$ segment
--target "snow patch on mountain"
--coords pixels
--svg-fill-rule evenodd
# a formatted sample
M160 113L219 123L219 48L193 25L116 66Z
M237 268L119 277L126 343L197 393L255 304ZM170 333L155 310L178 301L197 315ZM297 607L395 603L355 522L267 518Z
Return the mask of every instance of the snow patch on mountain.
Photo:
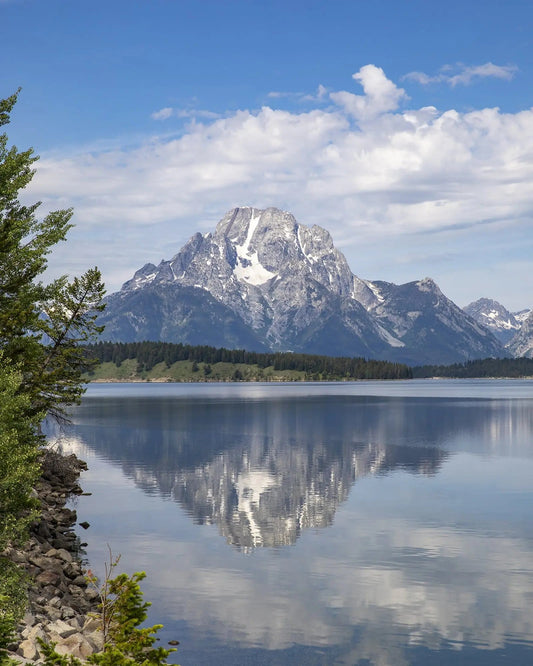
M375 286L372 282L366 281L365 281L367 286L372 292L376 298L379 303L381 303L385 300L383 296L379 290L376 285Z
M516 330L516 323L509 318L505 319L502 319L499 312L495 310L491 310L491 311L482 315L486 320L491 320L499 327L508 330ZM514 317L512 318L516 321Z
M508 344L514 335L520 330L522 323L500 303L492 299L482 298L471 303L464 308L464 311L483 327L491 331L504 345Z
M242 245L235 244L235 248L237 255L237 262L233 272L238 280L257 286L263 284L278 275L270 271L263 266L259 260L257 251L250 250L250 245L254 234L256 230L261 217L260 213L256 215L254 210L248 226L247 235Z
M508 344L508 348L515 357L522 357L533 358L533 310L532 310L522 324L520 329Z

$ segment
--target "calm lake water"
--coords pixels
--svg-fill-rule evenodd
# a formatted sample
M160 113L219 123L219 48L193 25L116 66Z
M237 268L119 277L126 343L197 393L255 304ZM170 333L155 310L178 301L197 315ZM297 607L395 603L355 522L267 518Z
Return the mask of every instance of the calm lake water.
M148 572L142 590L153 603L149 620L164 623L161 641L180 640L179 650L170 661L184 666L223 665L460 665L533 664L533 381L422 380L418 381L317 384L91 384L81 406L73 412L73 425L60 434L63 445L88 461L90 469L82 477L83 489L93 495L78 499L78 518L92 524L87 532L79 529L93 571L102 572L109 545L121 558L121 570Z

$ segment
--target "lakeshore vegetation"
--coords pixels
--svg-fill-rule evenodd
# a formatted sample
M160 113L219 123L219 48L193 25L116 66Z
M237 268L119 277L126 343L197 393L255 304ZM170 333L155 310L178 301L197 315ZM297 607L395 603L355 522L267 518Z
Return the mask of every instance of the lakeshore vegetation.
M109 381L272 381L343 381L363 379L409 379L412 375L411 369L403 364L359 358L335 357L291 353L287 352L265 353L210 347L146 341L137 343L124 343L102 342L85 347L87 356L93 363L96 359L100 364L88 371L87 378L92 380Z
M533 377L533 359L525 358L483 359L443 366L430 365L409 367L403 364L357 358L333 357L282 352L270 353L259 353L240 350L159 342L144 341L135 343L101 342L85 346L85 353L91 362L97 360L99 364L86 371L85 378L89 381L114 381L118 382L139 381L183 382L230 381L347 381L367 379L454 378L522 378Z

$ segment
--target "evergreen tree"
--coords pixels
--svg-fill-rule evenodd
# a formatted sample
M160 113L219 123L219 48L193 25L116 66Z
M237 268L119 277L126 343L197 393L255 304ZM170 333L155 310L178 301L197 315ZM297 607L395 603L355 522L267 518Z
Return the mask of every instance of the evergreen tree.
M47 257L56 244L64 239L70 227L71 210L55 211L39 220L36 215L39 204L23 205L19 199L20 192L30 183L34 173L32 167L37 159L32 150L18 151L15 146L9 147L7 135L0 135L0 554L8 543L24 540L26 527L33 516L35 507L30 494L39 473L40 422L46 413L63 417L66 406L79 402L83 391L82 374L88 364L80 344L90 342L100 330L95 321L98 312L102 310L104 290L99 271L95 268L70 281L64 276L45 285L40 279L47 267ZM0 663L5 660L3 651L24 608L24 600L21 594L21 572L7 559L0 556ZM0 126L8 125L11 112L17 100L18 93L0 101Z
M0 349L3 354L3 362L19 369L22 374L21 391L30 397L30 408L33 414L44 412L60 415L66 406L78 402L83 392L81 375L87 363L79 344L88 342L101 330L95 323L97 313L103 308L102 301L104 289L98 269L94 268L72 281L63 276L46 285L39 279L47 268L47 256L56 244L64 239L70 227L71 209L51 212L40 221L36 215L39 202L27 207L19 202L19 194L30 182L34 173L32 167L37 159L32 149L20 152L15 146L9 148L7 136L4 132L0 137ZM0 126L9 123L11 112L17 100L18 92L0 102Z

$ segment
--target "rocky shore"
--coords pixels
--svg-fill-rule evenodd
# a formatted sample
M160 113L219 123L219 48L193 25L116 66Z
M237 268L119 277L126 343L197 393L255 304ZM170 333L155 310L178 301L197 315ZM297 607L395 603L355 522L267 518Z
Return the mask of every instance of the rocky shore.
M41 504L41 518L31 526L30 538L24 549L9 548L5 554L27 571L30 580L28 609L19 627L17 640L10 648L12 652L11 656L21 663L40 664L42 660L37 638L56 643L56 652L84 659L102 648L102 637L98 620L90 615L97 610L99 599L98 591L87 584L79 548L83 546L72 529L77 520L76 511L67 507L67 503L73 496L83 494L78 482L81 471L86 468L86 464L74 455L64 456L48 449L43 455L42 476L34 491Z

